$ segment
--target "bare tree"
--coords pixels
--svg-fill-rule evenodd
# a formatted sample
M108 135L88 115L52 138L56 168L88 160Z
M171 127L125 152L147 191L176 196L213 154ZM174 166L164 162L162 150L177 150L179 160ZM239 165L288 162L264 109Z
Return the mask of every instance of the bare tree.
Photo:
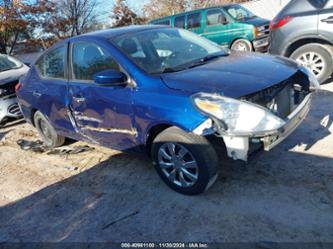
M113 12L112 17L115 21L113 25L114 27L118 27L130 25L139 24L143 24L145 21L145 19L137 15L134 11L130 9L125 0L117 0L114 6L113 7L112 14Z
M217 6L226 4L231 3L237 3L246 2L250 0L193 0L191 1L190 2L190 8L193 9L205 8L206 7Z
M236 3L250 1L248 0L162 0L149 0L144 6L144 13L148 19L154 19L175 14L183 12L187 10L203 8L212 6L216 6L225 4L230 3Z
M0 52L3 53L7 53L11 54L14 47L19 39L31 39L36 28L41 28L40 21L42 18L49 19L46 17L51 15L49 14L54 10L52 9L53 3L49 0L38 0L36 4L32 4L28 1L14 0L2 0L0 3Z
M65 26L69 26L70 37L71 36L79 35L88 31L91 26L96 22L97 13L95 11L98 3L97 0L59 0L58 4L60 13L59 14L63 22L67 22Z
M189 1L187 0L162 0L164 1L158 0L151 0L145 4L143 9L145 14L147 18L152 19L153 19L165 16L171 15L185 11L189 6Z

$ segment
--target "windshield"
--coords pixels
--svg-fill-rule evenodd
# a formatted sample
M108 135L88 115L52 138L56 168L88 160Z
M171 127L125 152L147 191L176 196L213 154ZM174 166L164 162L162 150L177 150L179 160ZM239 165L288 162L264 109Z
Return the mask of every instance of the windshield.
M162 28L123 35L114 39L113 38L113 43L131 59L135 64L148 73L152 74L156 74L183 70L197 62L205 63L214 56L221 56L227 54L227 52L214 43L205 39L186 30L170 28Z
M22 65L23 64L13 58L4 55L0 55L0 72L6 71L8 70L20 68Z
M255 16L255 15L245 8L240 5L233 5L229 6L225 6L224 8L232 17L238 21L246 20L251 19L257 16Z

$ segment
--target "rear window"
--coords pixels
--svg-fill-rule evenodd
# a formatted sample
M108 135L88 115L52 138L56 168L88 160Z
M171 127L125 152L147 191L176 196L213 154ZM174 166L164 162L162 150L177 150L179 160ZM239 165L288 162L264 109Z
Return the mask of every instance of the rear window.
M183 28L184 30L185 26L185 16L177 16L176 18L175 16L174 25L174 26L178 28Z
M16 69L22 67L22 63L10 57L6 56L0 55L0 72L7 71L7 70Z
M65 46L62 46L51 51L46 54L37 62L36 67L37 70L40 75L45 78L60 79L64 79L65 77L65 58L66 50Z
M192 13L194 14L189 14L187 17L187 27L188 29L197 28L201 26L201 13Z

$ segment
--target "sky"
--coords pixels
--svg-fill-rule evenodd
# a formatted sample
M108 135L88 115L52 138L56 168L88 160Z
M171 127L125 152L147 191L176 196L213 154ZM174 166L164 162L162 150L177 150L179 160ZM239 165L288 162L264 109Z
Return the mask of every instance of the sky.
M109 19L111 14L112 8L116 0L98 0L99 3L97 11L101 14L100 15L98 19L101 21L105 19ZM126 0L126 1L131 9L138 13L142 12L143 5L148 1L146 0Z

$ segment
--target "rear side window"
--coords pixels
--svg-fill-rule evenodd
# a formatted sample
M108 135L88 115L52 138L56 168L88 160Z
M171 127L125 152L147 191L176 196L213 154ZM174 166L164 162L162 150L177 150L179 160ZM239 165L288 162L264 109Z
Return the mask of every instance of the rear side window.
M45 78L60 79L64 79L65 77L65 58L66 50L65 46L62 46L51 51L46 54L37 62L36 67L37 70L41 77Z
M219 25L217 24L223 25L227 23L227 20L224 14L221 10L217 9L213 9L215 10L208 10L207 13L207 26L214 25Z
M174 26L178 28L183 28L184 30L185 26L185 16L177 16L176 18L175 16L174 22Z
M109 53L97 45L92 43L82 42L73 44L72 52L72 57L73 79L80 80L88 81L92 81L95 74L101 72L105 70L112 69L120 71L120 67L111 56Z
M187 17L187 27L188 29L197 28L201 26L201 13L192 13L194 14L189 14Z
M166 25L170 26L170 19L169 19L167 20L166 20L154 22L155 25Z

